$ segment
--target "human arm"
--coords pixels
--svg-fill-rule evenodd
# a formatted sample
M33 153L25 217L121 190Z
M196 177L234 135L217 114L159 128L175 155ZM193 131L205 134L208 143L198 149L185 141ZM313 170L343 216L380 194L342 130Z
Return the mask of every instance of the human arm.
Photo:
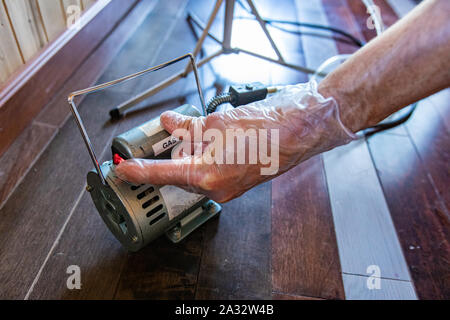
M447 87L450 85L450 12L450 1L434 0L429 0L423 2L379 37L374 39L356 53L352 57L324 79L319 86L319 92L326 97L333 96L340 106L340 112L343 123L354 132L358 131L377 124L391 114L407 106Z

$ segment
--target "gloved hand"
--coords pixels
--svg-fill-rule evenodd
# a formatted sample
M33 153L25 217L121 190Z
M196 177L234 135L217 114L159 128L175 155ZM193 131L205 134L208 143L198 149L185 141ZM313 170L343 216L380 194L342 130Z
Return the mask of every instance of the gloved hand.
M315 81L286 87L267 99L238 108L212 114L207 117L191 118L171 111L163 113L160 118L163 126L172 135L180 137L183 142L172 152L172 160L146 160L134 159L123 162L117 166L116 173L121 179L137 184L175 185L192 192L205 194L209 198L219 202L226 202L241 195L253 187L277 176L315 155L356 139L355 135L340 122L338 106L335 100L331 98L325 99L318 93ZM238 145L231 149L232 144ZM204 136L198 135L200 131Z

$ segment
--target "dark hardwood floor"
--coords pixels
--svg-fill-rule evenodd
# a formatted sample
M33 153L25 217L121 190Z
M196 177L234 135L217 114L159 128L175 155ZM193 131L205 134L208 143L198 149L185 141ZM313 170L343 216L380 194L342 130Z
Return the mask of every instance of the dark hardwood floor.
M341 268L342 258L338 248L326 170L322 156L315 157L274 180L255 188L241 197L225 204L220 217L207 223L179 244L173 245L164 236L137 253L129 253L119 244L105 226L85 189L85 178L92 165L66 103L66 95L74 90L111 80L162 62L193 50L195 39L184 18L188 9L205 20L215 3L206 0L142 0L80 67L30 126L0 159L0 298L9 299L320 299L345 299L347 295ZM448 89L421 102L416 113L407 124L367 139L370 155L402 249L417 296L422 299L450 299L450 240L449 191L450 102ZM108 160L110 143L114 136L187 101L198 105L192 75L142 103L119 122L110 123L108 113L109 109L182 68L182 64L108 91L87 96L80 105L80 112L101 160ZM199 70L207 98L216 94L217 80L221 86L244 81L259 81L270 84L306 83L307 75L260 60L239 55L221 57ZM314 0L322 9L331 25L345 29L356 37L369 41L376 33L366 28L366 12L362 2L350 0ZM306 61L302 39L297 35L269 28L287 61L305 65ZM264 37L253 20L237 19L236 42L271 55L270 45L257 41ZM281 5L272 0L258 0L257 5L263 17L299 21L297 0L283 0ZM81 268L82 290L70 290L66 288L67 268L76 264ZM385 22L390 26L399 16L387 1L377 0ZM357 48L341 41L335 41L339 53L353 53ZM223 7L212 31L221 36ZM236 16L245 16L245 11L236 4ZM97 63L100 59L108 61L110 65L104 69ZM208 41L205 51L211 53L214 46Z

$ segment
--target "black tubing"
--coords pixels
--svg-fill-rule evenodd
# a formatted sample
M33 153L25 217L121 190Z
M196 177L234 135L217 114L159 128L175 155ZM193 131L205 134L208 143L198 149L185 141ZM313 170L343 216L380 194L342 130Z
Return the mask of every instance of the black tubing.
M232 97L229 93L226 93L216 96L209 101L207 107L207 114L210 114L215 112L218 106L219 106L225 103L231 103L232 101Z

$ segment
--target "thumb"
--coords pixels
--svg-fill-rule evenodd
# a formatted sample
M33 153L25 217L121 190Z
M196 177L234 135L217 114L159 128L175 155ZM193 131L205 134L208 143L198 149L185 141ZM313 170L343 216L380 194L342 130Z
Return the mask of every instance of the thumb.
M204 131L206 126L206 117L194 117L183 115L179 113L172 111L165 111L160 117L160 121L165 130L166 130L171 134L178 129L184 129L188 131L193 138L195 129L199 130Z

